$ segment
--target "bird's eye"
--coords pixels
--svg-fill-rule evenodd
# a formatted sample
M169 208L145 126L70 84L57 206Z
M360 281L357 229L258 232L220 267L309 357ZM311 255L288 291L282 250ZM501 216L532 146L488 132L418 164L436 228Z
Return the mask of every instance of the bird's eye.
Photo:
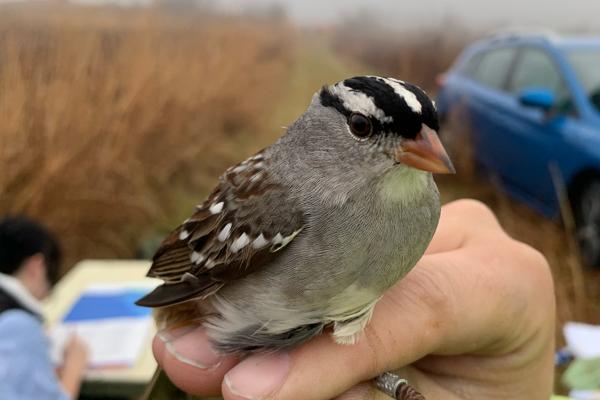
M372 132L372 127L370 119L363 115L356 113L352 113L348 119L348 124L352 133L356 136L361 139L367 138Z

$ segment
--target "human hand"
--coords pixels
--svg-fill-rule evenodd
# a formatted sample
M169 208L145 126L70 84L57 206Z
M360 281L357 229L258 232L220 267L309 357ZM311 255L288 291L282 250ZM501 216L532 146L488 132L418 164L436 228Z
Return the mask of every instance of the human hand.
M63 368L67 368L68 365L70 368L85 369L89 358L89 352L88 347L84 341L80 337L74 334L70 337L69 341L65 347L63 360Z
M444 206L437 231L425 255L411 272L386 293L376 307L372 320L356 345L346 346L335 344L329 334L319 336L290 352L271 355L254 355L242 361L230 356L221 358L212 349L202 328L190 327L159 334L153 343L155 358L173 382L187 392L199 395L215 395L221 392L226 400L257 399L349 400L386 399L385 395L377 392L369 381L384 371L396 371L429 399L549 399L552 390L554 337L554 298L552 278L546 261L537 251L510 238L501 228L492 213L480 203L462 199Z
M73 399L77 398L82 380L84 375L89 358L89 352L88 347L80 337L75 334L70 338L68 343L65 348L63 359L63 364L60 373L60 381L65 391Z

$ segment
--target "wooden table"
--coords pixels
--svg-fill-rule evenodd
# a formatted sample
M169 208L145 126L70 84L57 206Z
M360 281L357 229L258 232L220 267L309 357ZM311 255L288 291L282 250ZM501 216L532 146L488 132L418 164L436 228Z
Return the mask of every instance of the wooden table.
M145 281L151 282L151 278L144 278L150 264L149 261L131 260L86 260L77 264L55 287L52 294L44 304L46 320L49 328L61 320L83 291L90 285L106 283L137 283ZM102 398L112 397L117 398L132 398L141 395L146 385L153 375L156 365L151 350L151 341L156 329L152 326L152 331L145 340L144 351L133 367L123 368L91 370L87 372L81 392L83 397Z

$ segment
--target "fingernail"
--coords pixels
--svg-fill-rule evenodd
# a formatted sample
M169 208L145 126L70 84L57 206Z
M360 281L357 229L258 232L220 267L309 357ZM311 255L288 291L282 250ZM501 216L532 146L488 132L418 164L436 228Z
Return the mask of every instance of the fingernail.
M163 329L157 332L157 336L164 342L167 343L172 341L179 337L180 337L199 328L201 325L187 325L182 327L173 329Z
M176 358L182 362L197 368L206 369L213 368L219 365L222 357L214 350L208 336L203 328L198 326L188 326L190 327L179 328L174 330L162 331L157 334L159 338L165 342L166 349Z
M275 354L258 355L247 358L227 373L224 379L225 384L232 393L243 398L250 400L261 400L275 393L283 384L289 372L290 366L290 356L286 353L273 353Z

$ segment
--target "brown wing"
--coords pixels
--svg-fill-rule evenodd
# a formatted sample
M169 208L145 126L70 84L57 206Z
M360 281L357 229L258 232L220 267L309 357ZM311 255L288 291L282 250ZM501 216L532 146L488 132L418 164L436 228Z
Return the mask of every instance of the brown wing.
M221 176L219 184L206 201L199 205L196 212L166 238L155 255L148 276L162 279L166 282L136 304L147 306L164 306L197 297L206 297L214 293L228 281L239 278L259 268L277 256L277 252L287 245L301 230L304 224L304 216L297 204L290 200L285 187L278 183L268 172L268 160L260 153L229 169Z

